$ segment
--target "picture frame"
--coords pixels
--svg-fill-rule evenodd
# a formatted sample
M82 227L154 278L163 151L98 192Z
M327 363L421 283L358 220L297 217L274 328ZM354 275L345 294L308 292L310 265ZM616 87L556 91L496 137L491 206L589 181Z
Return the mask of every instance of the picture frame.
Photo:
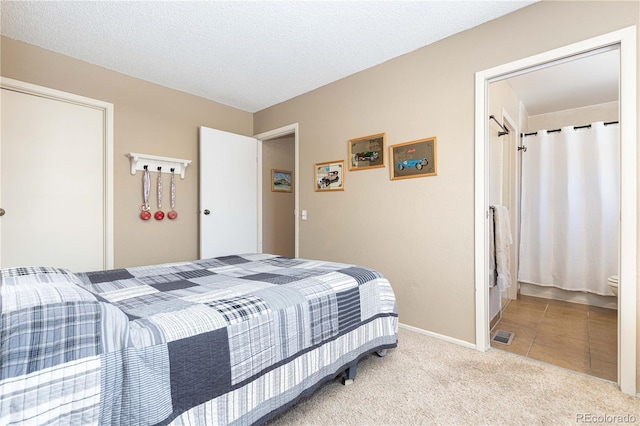
M345 185L344 180L345 160L337 160L321 163L316 163L314 167L314 174L315 178L314 182L315 192L344 191Z
M423 139L412 141L390 146L390 170L391 180L433 176L437 175L437 137L431 137Z
M293 171L275 169L271 169L272 174L271 185L271 192L282 192L291 193L293 189Z
M370 169L377 168L382 168L386 166L386 133L380 133L378 134L352 139L348 141L348 151L349 171Z

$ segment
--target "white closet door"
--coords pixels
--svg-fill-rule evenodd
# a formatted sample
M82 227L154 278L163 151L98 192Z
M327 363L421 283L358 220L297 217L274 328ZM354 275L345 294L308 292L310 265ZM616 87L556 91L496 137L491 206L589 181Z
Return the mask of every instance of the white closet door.
M101 110L63 101L2 89L1 95L0 184L0 206L6 213L1 217L0 240L0 267L34 265L64 267L76 271L82 271L103 269L105 265L105 190L104 116Z

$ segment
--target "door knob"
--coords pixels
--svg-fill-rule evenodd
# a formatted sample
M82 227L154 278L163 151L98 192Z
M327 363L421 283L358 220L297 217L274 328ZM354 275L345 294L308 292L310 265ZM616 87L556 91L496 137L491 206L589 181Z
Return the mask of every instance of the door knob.
M5 211L3 208L0 208L0 216L4 216L6 212Z
M204 212L205 215L209 215L210 214L210 210L209 209L205 209Z

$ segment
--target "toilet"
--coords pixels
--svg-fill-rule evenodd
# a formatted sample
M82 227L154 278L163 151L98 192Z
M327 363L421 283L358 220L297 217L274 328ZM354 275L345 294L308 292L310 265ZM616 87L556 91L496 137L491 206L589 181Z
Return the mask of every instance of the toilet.
M618 288L619 284L618 279L618 275L614 275L610 277L609 277L607 281L608 284L611 290L615 296L618 296Z

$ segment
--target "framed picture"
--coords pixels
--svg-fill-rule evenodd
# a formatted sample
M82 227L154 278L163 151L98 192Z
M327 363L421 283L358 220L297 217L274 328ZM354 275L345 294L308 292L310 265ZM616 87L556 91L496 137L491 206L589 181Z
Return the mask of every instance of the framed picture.
M314 168L315 180L315 192L336 191L343 191L345 186L344 181L344 174L345 164L344 160L340 160L336 161L333 161L315 164Z
M384 132L379 134L349 140L348 148L349 170L361 170L375 168L385 167L385 141L386 137Z
M284 170L271 169L272 177L271 192L292 192L293 184L293 172Z
M423 139L390 146L390 158L391 164L390 168L391 180L431 176L437 175L437 156L436 137Z

